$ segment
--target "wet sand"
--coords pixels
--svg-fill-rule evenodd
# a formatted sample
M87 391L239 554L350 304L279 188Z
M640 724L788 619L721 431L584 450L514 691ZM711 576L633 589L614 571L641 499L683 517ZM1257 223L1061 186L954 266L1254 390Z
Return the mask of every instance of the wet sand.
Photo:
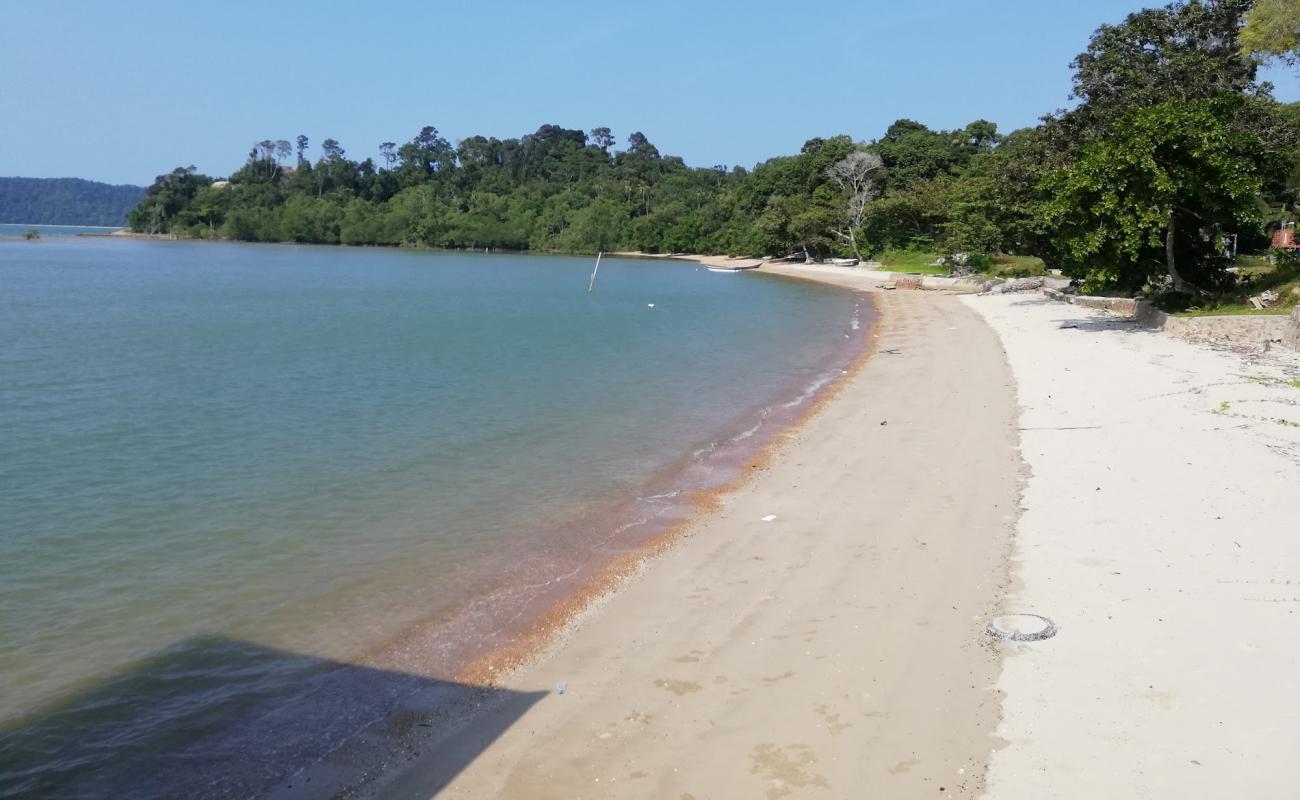
M999 656L984 632L984 622L1004 591L1021 472L1016 447L1014 388L995 333L974 312L952 296L902 292L877 295L882 317L875 352L813 417L790 434L756 476L691 522L675 544L571 622L539 657L496 682L505 691L548 694L526 710L485 704L468 724L429 738L404 764L368 777L358 795L402 798L437 797L972 797L979 794L999 715Z

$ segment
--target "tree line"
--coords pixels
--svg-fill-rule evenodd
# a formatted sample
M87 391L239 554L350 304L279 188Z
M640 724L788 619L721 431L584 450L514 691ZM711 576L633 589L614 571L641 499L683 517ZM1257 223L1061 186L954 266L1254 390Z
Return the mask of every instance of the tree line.
M998 253L1033 255L1098 289L1132 289L1150 283L1189 292L1213 289L1231 279L1224 242L1233 235L1239 248L1265 248L1269 227L1294 218L1300 175L1300 104L1282 106L1256 74L1265 57L1293 61L1300 0L1184 0L1099 27L1072 65L1074 107L1045 115L1039 125L1004 135L985 119L948 131L903 118L869 142L842 135L806 141L798 154L776 157L752 168L691 168L679 157L663 154L639 131L620 148L608 127L584 132L549 124L519 138L471 137L453 144L429 125L405 143L382 142L375 157L352 159L335 139L324 139L317 159L308 159L309 139L260 141L230 178L218 182L188 167L158 177L129 217L133 230L246 240L574 252L628 250L770 256L803 253L813 259L911 248L978 261Z
M113 185L74 178L40 178L0 177L0 223L96 226L121 226L127 223L127 213L145 198L145 187L126 185Z

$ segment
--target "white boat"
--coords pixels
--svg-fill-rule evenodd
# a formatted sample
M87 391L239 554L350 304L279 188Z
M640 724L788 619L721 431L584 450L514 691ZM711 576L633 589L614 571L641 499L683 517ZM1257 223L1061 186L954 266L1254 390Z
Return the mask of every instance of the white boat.
M748 259L746 260L734 260L729 263L706 263L705 265L708 271L718 273L736 273L752 269L756 269L762 266L763 261L754 259Z
M830 260L831 265L847 267L857 266L860 262L858 258L834 258Z

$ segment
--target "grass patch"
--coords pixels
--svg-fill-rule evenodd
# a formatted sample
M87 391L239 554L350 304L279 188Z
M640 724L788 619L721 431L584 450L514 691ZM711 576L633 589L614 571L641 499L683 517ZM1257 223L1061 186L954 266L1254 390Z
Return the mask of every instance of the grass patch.
M1273 271L1274 267L1268 255L1238 255L1234 261L1233 265L1237 268L1238 274L1245 275L1254 275Z
M946 276L950 274L947 266L934 263L941 257L936 253L912 251L888 251L876 257L886 270L901 273L923 275ZM1029 256L997 255L988 266L981 265L974 267L980 276L986 278L1014 278L1043 276L1048 274L1043 261L1037 257Z
M989 278L1017 278L1046 276L1048 272L1044 263L1040 258L1032 256L1020 256L999 254L993 258L993 264L984 272Z
M1177 316L1188 317L1254 315L1285 315L1290 313L1300 299L1300 268L1293 262L1276 268L1268 255L1244 255L1237 257L1235 264L1240 282L1231 290L1213 298L1191 298L1186 295L1165 297L1164 303L1157 299L1157 306ZM1265 309L1256 309L1248 299L1266 291L1275 291L1278 295L1277 303Z
M948 267L934 263L939 259L939 254L910 251L889 251L879 255L876 259L889 271L912 274L945 276L949 274Z
M1172 312L1171 316L1184 317L1229 316L1264 316L1289 314L1293 306L1276 306L1261 310L1257 309L1250 305L1234 304L1209 305L1181 311Z

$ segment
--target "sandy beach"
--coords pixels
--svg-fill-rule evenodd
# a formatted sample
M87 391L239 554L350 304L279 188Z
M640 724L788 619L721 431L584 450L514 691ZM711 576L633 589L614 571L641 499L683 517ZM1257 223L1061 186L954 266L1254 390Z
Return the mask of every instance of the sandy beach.
M1296 798L1294 764L1300 745L1300 540L1295 499L1300 476L1300 358L1295 353L1241 354L1138 329L1130 321L1028 295L965 299L988 319L1004 343L1019 392L1021 452L1029 472L1017 534L1014 573L1017 587L1006 600L1006 607L1046 615L1061 628L1052 640L1009 647L999 687L1006 699L999 735L1007 744L992 757L988 795L998 799L1204 797Z
M816 416L792 434L762 473L691 525L677 545L576 621L541 658L502 681L503 689L550 693L507 728L487 710L472 724L366 788L369 795L388 797L603 797L976 796L994 739L999 661L981 626L1003 591L1018 483L1011 379L992 329L954 297L893 292L880 297L883 322L874 354Z
M1127 320L1027 295L964 297L932 292L876 292L881 317L874 352L815 416L789 435L758 475L689 525L679 541L570 624L538 658L498 682L514 696L540 698L526 707L485 705L467 726L431 736L403 765L371 777L356 794L392 798L753 797L1295 797L1287 769L1300 738L1297 686L1300 546L1288 497L1300 482L1300 357L1215 350L1137 328ZM1026 643L998 642L985 629L990 618L1010 612L1041 614L1059 626L1054 638ZM769 264L764 271L860 289L873 289L878 277L849 269Z

